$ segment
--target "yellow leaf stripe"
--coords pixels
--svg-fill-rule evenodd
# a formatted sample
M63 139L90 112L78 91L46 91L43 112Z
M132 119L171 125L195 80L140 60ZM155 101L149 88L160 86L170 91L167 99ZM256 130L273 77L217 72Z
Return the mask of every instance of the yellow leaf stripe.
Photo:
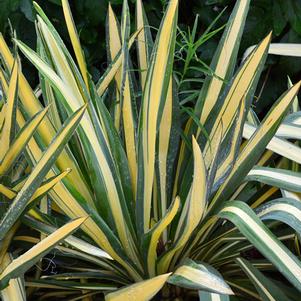
M56 153L62 150L64 145L65 139L73 133L73 131L78 124L86 108L86 105L74 113L74 114L68 122L62 129L55 138L55 139L47 149L39 161L29 175L26 180L24 184L19 192L8 209L3 216L0 222L1 231L0 234L0 240L4 238L6 233L15 222L24 210L27 204L28 198L31 197L38 185L37 183L41 183L45 174L46 168L50 169L49 162L51 162L52 158L55 158Z
M180 207L180 198L176 197L175 201L171 204L171 208L170 209L166 214L161 221L158 222L158 225L155 226L154 230L150 230L152 231L150 243L149 245L147 261L148 269L151 278L155 276L156 268L156 263L157 255L156 250L159 239L162 233L172 221L177 213Z
M216 118L216 122L214 124L212 128L210 137L210 141L215 141L219 135L218 130L219 124L221 121L223 129L222 132L222 138L228 130L229 130L230 126L235 119L234 118L242 100L244 100L245 96L248 92L253 80L259 65L262 60L262 58L266 52L271 38L271 32L259 45L258 47L245 63L240 71L236 75L226 96L222 106ZM209 141L206 143L209 144Z
M5 119L5 117L7 105L8 104L4 103L1 109L0 114L0 137L1 135L1 131L2 131ZM0 81L1 83L1 78ZM1 75L1 71L0 73Z
M98 139L91 119L88 113L85 113L82 118L79 125L80 128L84 133L93 148L90 150L94 152L97 161L94 163L98 165L98 168L102 173L111 210L120 240L128 255L137 262L138 262L134 247L134 242L130 234L130 232L125 220L125 216L123 212L116 184L106 155ZM72 91L68 84L57 75L46 63L42 61L40 57L20 41L16 41L17 45L39 69L43 73L47 76L54 86L59 90L66 100L69 107L73 112L77 110L79 105L74 96ZM54 38L52 36L50 39L55 44ZM56 44L54 48L58 49ZM104 138L105 134L103 134Z
M187 279L197 284L198 285L204 286L208 288L223 294L231 295L234 294L230 287L219 277L211 273L185 265L183 265L176 270L173 275L178 275Z
M125 77L125 82L123 94L122 114L123 120L123 124L125 140L127 157L128 157L129 167L134 195L134 197L136 193L137 181L137 163L136 140L136 134L133 113L132 102L132 98L130 89L129 74L126 70Z
M2 194L9 199L13 199L15 196L16 194L17 193L12 190L8 188L2 184L0 184L0 193Z
M73 103L79 107L85 104L87 101L81 92L73 72L67 59L66 56L61 47L52 33L50 29L45 22L40 16L37 16L38 23L37 24L41 34L45 40L45 47L47 47L49 52L51 56L52 62L55 67L54 69L57 73L63 83L62 84L68 85L68 90L70 97L69 102Z
M144 201L143 212L143 226L144 232L148 231L150 222L151 200L154 177L154 171L157 125L158 121L160 104L162 103L162 96L166 74L165 71L168 67L170 47L172 47L173 41L173 33L175 29L174 22L175 23L178 4L178 0L171 0L169 4L160 33L157 43L157 50L149 69L149 74L145 86L143 97L143 105L142 132L143 164L144 171L143 174L143 197Z
M55 177L43 184L37 189L31 198L28 202L28 204L32 202L51 189L68 174L71 170L67 170ZM17 192L13 191L1 184L0 185L0 192L10 199L13 199L17 194Z
M109 2L108 15L108 26L107 24L108 30L108 36L109 52L112 62L116 58L122 47L121 43L121 39L119 30L119 26L116 15L112 9L111 5ZM119 131L120 125L120 119L121 113L120 98L121 86L122 76L122 72L121 67L119 67L114 77L116 84L115 95L116 99L116 103L114 107L114 122L115 126ZM121 62L122 64L123 58L123 54Z
M249 4L249 1L243 0L238 2L237 12L232 22L228 35L225 40L220 54L219 55L218 61L214 71L217 77L212 77L204 102L206 105L204 106L200 120L201 124L205 124L206 121L210 113L214 107L216 103L224 83L218 78L225 78L229 66L231 62L231 55L235 46L237 42L237 37L239 33L244 16Z
M88 73L86 64L84 56L77 31L74 22L69 5L68 0L62 0L62 5L65 19L70 38L74 51L80 70L87 88L89 87L88 78Z
M18 75L18 64L17 59L14 63L11 78L9 84L7 95L7 104L5 116L4 126L1 132L1 137L0 160L2 160L5 154L9 149L12 139L12 126L14 122L14 114L16 105L17 97Z
M12 144L9 149L4 156L3 160L0 164L0 175L5 174L11 166L11 165L18 156L25 146L28 141L32 136L37 127L41 122L45 116L47 112L47 108L41 112L39 113L26 125L17 138Z
M242 220L244 224L254 232L260 241L264 242L264 245L262 245L262 248L266 248L266 252L269 252L271 257L272 257L280 263L285 266L288 271L289 271L290 275L294 275L294 279L290 279L294 284L298 283L299 288L300 287L301 279L301 268L299 264L293 259L283 245L273 237L269 235L269 233L261 226L248 214L240 208L235 206L227 206L220 211L220 214L226 213L226 214L230 213L238 217ZM286 271L282 271L283 273Z
M132 300L146 301L150 300L163 286L169 277L170 273L155 277L151 279L136 283L127 287L106 295L105 300L108 301L134 301Z
M167 176L167 159L169 147L172 121L172 112L173 98L172 94L173 86L172 79L171 77L169 84L166 100L163 111L162 118L160 125L159 132L159 142L158 140L159 147L158 158L159 170L160 194L161 216L165 215L167 208L167 189L166 191L167 183L166 184Z
M23 280L19 276L18 278L12 279L9 282L8 286L4 289L0 291L0 297L1 297L3 301L17 300L18 301L26 301L26 295L25 288L23 284ZM1 266L6 266L10 264L12 260L10 253L6 253L4 257Z
M275 121L279 118L279 116L287 107L299 90L301 85L301 81L300 81L292 87L285 95L281 101L278 105L273 111L273 113L269 115L268 119L266 119L262 125L257 131L251 138L246 146L242 151L235 166L239 166L239 165L247 156L250 151L256 144L264 134L265 133L269 131L272 126L273 126Z
M160 260L158 265L159 273L168 270L169 265L175 253L181 249L185 244L188 240L191 234L195 228L199 223L203 215L206 205L206 195L207 191L206 188L207 184L206 173L206 169L203 157L199 146L195 138L193 136L193 145L194 165L193 182L179 220L175 236L175 241L174 245Z
M103 75L103 76L97 89L97 92L99 96L102 96L103 94L106 90L113 79L116 73L119 69L122 63L122 56L120 51L118 55L116 58L116 59L109 68L109 71ZM132 35L129 41L128 46L130 48L134 42L138 35L141 29L139 30L138 30L133 34Z
M257 199L251 206L251 208L257 208L259 206L274 194L277 192L279 188L277 187L272 187L270 188Z
M128 3L124 0L123 6L122 21L123 23L121 28L122 32L122 65L120 69L121 73L121 78L119 78L120 84L119 90L120 90L122 112L123 130L125 141L126 151L128 159L131 178L132 186L134 193L134 197L136 196L137 178L137 162L136 139L136 130L133 107L134 97L131 86L131 80L129 70L129 61L127 41L127 37L129 29L128 27L129 19Z
M0 281L2 280L11 273L15 271L19 268L26 264L30 263L30 266L34 264L37 257L49 250L53 247L59 242L69 235L80 226L85 221L86 217L81 217L63 226L43 240L34 246L28 251L12 261L7 267L0 275Z
M143 5L141 0L137 0L136 3L136 25L137 29L142 27L142 29L138 35L137 40L137 45L138 59L140 71L139 73L142 90L143 91L145 85L148 67L148 59L150 55L148 52L148 48L146 44L148 41L146 40L145 31L145 27L146 25L144 21L144 14Z

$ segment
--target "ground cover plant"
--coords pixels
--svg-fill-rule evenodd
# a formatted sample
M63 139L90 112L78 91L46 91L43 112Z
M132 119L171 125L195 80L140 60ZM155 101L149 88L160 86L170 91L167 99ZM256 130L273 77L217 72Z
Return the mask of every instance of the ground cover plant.
M229 20L223 28L210 28L199 38L195 26L187 34L177 29L178 0L170 0L154 42L141 1L137 1L134 30L130 28L129 4L124 0L120 25L110 5L108 11L106 31L109 67L97 83L93 82L89 73L68 2L63 0L62 5L73 53L69 53L55 28L37 4L37 49L33 50L14 36L15 49L10 50L0 35L1 70L0 77L3 94L0 117L1 140L0 187L2 198L0 229L0 287L3 300L177 300L299 300L301 287L301 269L299 243L301 212L300 198L301 184L299 169L301 151L297 142L300 138L300 114L297 96L301 83L288 83L288 87L260 121L253 110L254 93L268 53L274 51L270 46L271 32L238 64L237 55L250 1L237 1ZM223 35L208 67L195 57L195 49L221 29ZM33 90L22 73L19 52L39 70L40 85ZM204 75L186 78L185 70L189 68L192 57L201 65ZM185 95L189 86L200 87L192 103ZM173 62L184 58L183 72L173 72ZM187 39L180 51L175 52L177 34Z

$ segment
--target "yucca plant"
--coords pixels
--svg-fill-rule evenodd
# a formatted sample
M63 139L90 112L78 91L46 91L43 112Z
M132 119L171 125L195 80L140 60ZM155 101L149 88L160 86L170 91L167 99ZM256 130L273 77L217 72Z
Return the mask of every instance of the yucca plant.
M72 168L71 172L60 178L47 194L52 209L43 210L34 202L29 209L26 202L16 197L7 212L16 212L12 218L2 218L0 238L9 235L7 229L19 222L47 236L69 219L85 218L77 235L66 239L56 248L62 252L53 252L57 265L56 273L28 273L26 279L29 298L77 300L136 300L227 300L299 300L301 288L301 264L299 260L300 204L301 180L298 172L301 150L293 141L300 138L300 115L296 98L301 82L293 85L275 102L263 120L259 121L251 107L256 87L268 53L271 34L252 50L238 68L236 62L239 45L250 1L238 1L224 30L222 38L210 65L211 74L207 75L200 86L197 102L180 108L178 78L173 72L177 26L178 0L170 0L154 43L141 1L136 2L136 27L131 36L129 9L125 0L120 25L110 5L107 18L107 42L109 66L97 85L91 80L67 0L63 0L62 5L76 61L68 51L56 30L37 4L37 48L36 52L17 39L13 39L18 48L38 68L40 79L38 90L35 94L20 71L18 86L18 97L22 114L29 119L45 106L49 107L26 148L26 158L34 168L28 177L39 186L44 178L49 181L60 172ZM57 155L65 144L50 142L67 117L80 122L76 132L58 158L50 156L43 160L49 149ZM7 85L7 78L14 75L14 58L2 37L0 37L0 53L2 60L2 86ZM22 268L18 273L1 272L0 277L1 288L5 288L10 278L18 277L26 269ZM30 255L23 257L24 267L35 258L35 253L24 253ZM137 58L131 56L131 48L136 40ZM36 242L20 235L15 241ZM37 176L36 166L46 171ZM188 121L180 112L189 112ZM22 128L24 123L18 121L18 125ZM48 148L41 160L43 150Z

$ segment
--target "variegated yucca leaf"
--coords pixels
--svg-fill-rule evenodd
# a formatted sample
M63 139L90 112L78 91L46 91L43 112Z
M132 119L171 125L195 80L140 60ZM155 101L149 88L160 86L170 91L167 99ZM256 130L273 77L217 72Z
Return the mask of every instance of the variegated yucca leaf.
M207 77L196 105L196 110L201 113L201 123L204 124L218 100L218 98L226 82L232 78L240 41L242 35L250 1L246 0L247 1L238 1L229 19L227 26L224 31L223 36L212 60L210 67L219 78L215 77Z
M114 99L113 100L114 122L116 128L119 129L120 127L120 118L121 114L120 99L121 87L122 77L121 79L122 71L122 63L124 57L122 53L121 29L116 16L113 11L111 5L109 4L108 12L107 17L107 24L106 29L108 56L111 62L113 62L119 54L121 57L121 63L114 77L115 83L113 94Z
M250 279L256 288L262 299L262 300L267 301L276 301L280 300L287 301L290 299L277 287L277 285L267 278L257 269L249 262L246 260L242 258L237 258L236 260L239 265L242 269L247 275Z
M26 300L26 293L24 283L24 281L21 276L17 278L13 278L9 280L9 282L8 286L0 291L0 295L3 301L17 300L24 301ZM6 266L10 264L12 260L10 253L6 253L4 258L3 259L1 266L3 265Z
M51 250L51 248L73 232L84 222L86 218L82 217L67 224L62 227L50 235L32 248L28 251L17 258L7 265L0 275L0 282L1 288L5 287L8 283L10 278L16 278L27 270L33 265L41 258Z
M7 95L6 104L5 114L4 125L1 131L1 148L0 157L3 162L3 158L8 151L11 144L15 135L15 130L16 125L15 121L16 115L17 103L18 77L19 75L18 64L16 60L13 67L12 73L7 91ZM5 173L6 170L4 169L1 174Z
M293 285L300 290L301 284L300 272L301 270L301 264L297 257L290 252L272 233L260 220L252 210L244 203L237 201L233 201L228 204L220 211L219 216L227 219L236 225L242 234L265 256L281 271Z
M144 233L149 230L151 217L152 190L154 179L156 142L156 135L162 116L162 110L165 103L171 76L173 55L175 44L177 18L178 0L172 0L169 4L163 19L153 48L148 70L141 104L142 108L139 127L138 166L138 175L136 209L137 226L140 233Z
M62 5L68 31L70 38L79 67L82 76L87 87L89 86L88 77L88 72L84 56L83 51L81 47L77 31L74 22L70 9L69 4L67 0L63 0L65 1L62 1Z
M288 225L294 229L300 235L301 218L300 211L301 208L299 200L294 199L286 197L287 198L281 198L268 202L256 209L257 215L263 220L275 220L280 221Z
M1 76L2 84L2 88L5 96L7 108L5 112L4 121L5 124L0 139L1 148L3 155L0 165L0 177L4 184L0 183L2 199L7 200L7 206L2 204L1 213L1 237L0 258L3 263L8 261L8 256L7 252L14 234L20 225L18 218L26 210L25 208L45 194L51 189L71 171L69 169L61 174L43 182L43 177L54 162L67 141L68 135L72 135L76 125L70 128L65 129L64 138L56 148L55 152L48 150L48 154L52 158L43 162L36 166L36 170L24 180L23 169L16 169L16 163L20 156L24 155L24 151L42 121L45 117L47 112L47 108L36 114L23 125L20 130L16 131L18 127L17 121L17 117L19 113L17 92L18 90L18 79L20 75L20 70L17 62L15 60L10 81L8 86L5 78ZM20 279L11 280L10 288L5 290L4 296L9 296L14 294L19 295ZM18 184L11 188L12 182L17 180ZM22 182L18 177L23 176ZM16 180L8 179L11 174L11 178ZM28 211L32 214L32 209ZM6 267L2 265L2 269ZM27 176L25 170L25 177Z
M269 53L275 55L286 56L301 57L301 46L300 44L286 43L277 43L273 44L272 42L269 47ZM256 46L252 46L245 50L242 61L243 60L247 57L254 48Z
M301 192L301 177L300 173L288 170L266 167L255 166L249 173L245 180L250 181L256 181L272 186L277 187L291 191L296 192Z
M139 73L140 77L140 82L142 91L144 90L147 74L147 69L148 71L153 46L153 42L149 24L143 7L142 0L136 0L136 26L137 30L141 29L137 37L137 52L138 60L140 71Z
M168 270L168 267L176 252L181 250L189 239L194 230L201 220L205 210L206 206L206 196L207 198L206 184L207 180L206 175L205 165L203 156L195 138L193 136L194 169L194 177L189 193L182 210L180 217L176 226L176 230L174 239L173 244L169 250L163 255L158 264L158 268L160 272Z
M267 144L267 149L268 149L280 155L296 162L300 163L300 156L301 152L300 148L296 145L290 142L285 139L274 136L270 141L268 145ZM257 129L253 126L245 122L243 132L243 137L246 139L250 139L256 130ZM288 134L290 137L295 138L296 136L296 132L295 130L293 135L290 130ZM279 132L281 133L281 125L279 128ZM288 138L287 136L284 138Z
M163 274L159 276L140 282L136 283L124 288L110 294L106 295L105 300L108 301L129 301L137 299L144 301L150 300L163 286L167 280L170 274Z
M182 287L187 288L205 291L207 291L218 294L228 295L232 295L233 293L231 289L227 283L223 279L221 275L213 268L209 267L202 263L197 263L187 258L180 267L178 267L168 280L168 283Z
M221 198L225 199L229 197L236 187L237 180L242 177L246 176L249 171L256 161L258 161L262 153L275 133L289 107L300 88L301 82L295 85L279 98L261 124L261 125L251 137L246 146L243 148L236 161L231 172L214 197L209 209L212 209Z
M70 236L64 240L65 242L66 243L74 248L79 250L87 254L93 254L93 256L100 258L106 258L112 260L112 258L105 252L99 248L81 239L74 236ZM52 233L57 230L57 227L55 227L46 223L45 222L43 216L37 212L40 216L42 221L38 221L33 217L27 216L24 218L24 222L28 225L44 234L48 235Z
M210 113L218 102L218 98L222 93L228 81L230 81L233 75L235 62L237 57L238 50L249 6L249 0L244 1L237 1L237 2L232 12L218 47L211 61L210 67L217 77L207 76L201 89L194 109L196 117L200 120L200 124L204 126ZM174 190L177 189L185 171L187 163L187 151L185 143L182 142L180 151L179 162L177 166L177 172ZM197 128L190 118L186 125L184 132L186 135L190 135L196 132L198 138L201 129ZM212 120L217 120L213 118Z
M106 91L107 90L109 85L115 76L115 75L119 69L122 63L122 57L121 48L120 50L113 61L109 66L98 82L96 86L97 86L97 92L99 96L103 96L103 95ZM139 28L131 37L128 42L129 48L133 45L134 42L141 30L141 28Z
M18 158L21 153L25 148L30 139L43 119L47 115L47 108L33 116L32 119L27 122L16 136L7 150L4 154L4 156L0 164L0 175L6 174L13 165ZM2 143L2 138L1 141Z

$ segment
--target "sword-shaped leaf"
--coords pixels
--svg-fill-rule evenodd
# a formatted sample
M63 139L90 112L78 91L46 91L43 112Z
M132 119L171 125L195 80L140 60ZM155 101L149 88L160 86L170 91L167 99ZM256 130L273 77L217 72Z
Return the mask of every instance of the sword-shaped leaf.
M63 0L62 3L63 10L67 27L69 35L73 48L82 76L87 87L89 86L88 83L88 73L83 51L81 46L80 43L79 37L76 29L69 5L68 0Z
M105 301L130 301L134 300L145 301L151 300L151 299L163 286L169 277L170 273L164 274L144 281L133 284L129 286L116 291L105 296Z
M150 60L153 46L153 42L148 21L144 9L143 4L141 0L136 0L136 30L143 28L138 35L137 40L137 48L138 60L140 72L139 71L140 81L142 92L144 89L145 83Z
M39 125L44 118L47 112L48 108L47 108L33 116L24 126L12 142L8 150L7 151L4 155L3 159L0 163L0 175L2 175L6 173L12 166L18 157L24 149L26 146L30 138L32 137L36 130ZM1 142L2 144L2 139Z
M218 214L219 217L227 219L233 223L239 230L266 258L270 260L277 269L301 292L301 264L298 258L279 240L275 236L262 222L258 216L252 211L247 204L239 201L232 201L227 204Z
M0 137L1 141L0 156L0 160L3 160L4 155L7 153L14 138L16 129L15 124L16 113L18 94L18 80L19 72L18 68L19 68L17 60L15 60L12 71L7 93L6 106L4 125Z
M261 297L263 301L288 301L290 300L283 292L278 286L269 279L249 262L246 260L242 258L237 258L236 261L252 282L256 288Z
M37 244L29 250L17 258L12 261L4 270L0 275L0 287L2 288L6 286L11 278L15 278L22 274L41 259L45 255L57 244L77 229L83 224L87 217L81 217L63 226Z
M301 235L301 206L300 201L290 198L280 198L272 201L268 202L261 206L256 210L257 215L263 220L275 220L283 222L291 227Z
M186 259L181 266L177 268L175 272L168 278L168 283L185 288L199 290L203 290L215 293L221 294L232 295L233 293L229 286L218 272L213 268L206 265L202 263L197 263L190 259Z
M58 133L53 141L28 177L25 183L22 188L17 195L7 211L3 217L0 223L0 240L2 240L12 225L16 222L18 218L23 212L28 202L42 182L44 178L50 169L68 141L74 132L80 121L85 111L86 107L84 106L73 114L66 122Z
M157 131L159 127L167 94L173 62L176 32L178 0L170 1L157 35L157 39L154 46L145 84L142 103L139 128L138 170L137 196L136 207L136 216L139 233L146 233L150 227L150 220L152 197L152 191L154 180L155 156Z
M246 181L256 181L272 186L277 187L291 191L296 192L301 192L301 177L300 173L288 170L261 166L256 166L250 171L246 178Z

